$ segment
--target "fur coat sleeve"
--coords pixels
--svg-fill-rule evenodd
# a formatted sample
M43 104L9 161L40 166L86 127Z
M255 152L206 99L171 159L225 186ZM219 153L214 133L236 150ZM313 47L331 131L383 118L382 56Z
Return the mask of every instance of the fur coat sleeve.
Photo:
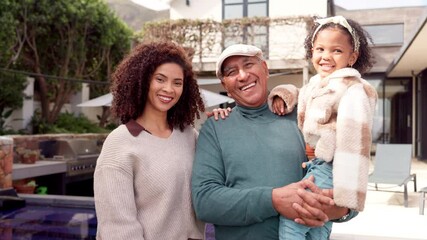
M268 97L268 105L270 110L272 110L272 105L274 97L278 96L279 97L284 101L285 105L285 112L288 113L292 112L295 107L297 103L298 97L298 92L299 92L298 88L293 85L289 84L282 84L284 85L275 86L277 87L273 88Z
M375 89L367 81L360 79L362 84L355 84L349 87L341 99L338 109L336 128L336 149L334 154L333 167L334 200L337 205L350 208L359 211L363 211L366 196L368 179L370 152L370 148L372 140L371 132L374 112L377 99L377 94Z

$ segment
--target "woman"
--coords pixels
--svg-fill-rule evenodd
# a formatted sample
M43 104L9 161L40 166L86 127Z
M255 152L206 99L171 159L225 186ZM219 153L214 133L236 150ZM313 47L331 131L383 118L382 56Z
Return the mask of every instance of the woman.
M192 69L192 65L182 47L169 42L159 42L139 45L120 63L113 75L112 92L113 96L112 111L123 123L108 135L98 159L94 177L95 204L98 221L97 239L128 239L203 239L204 224L196 220L192 207L190 192L190 180L195 148L197 133L193 127L195 118L200 118L198 110L204 112L204 105Z

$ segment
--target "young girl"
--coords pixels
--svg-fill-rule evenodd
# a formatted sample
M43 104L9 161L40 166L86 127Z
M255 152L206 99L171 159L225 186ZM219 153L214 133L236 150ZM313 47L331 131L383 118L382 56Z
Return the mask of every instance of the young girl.
M307 177L314 175L316 185L324 189L329 189L333 188L335 205L358 211L363 211L367 188L373 115L377 97L375 89L365 80L361 78L361 73L365 72L372 66L371 53L368 44L369 35L354 21L346 20L342 15L323 19L318 19L305 40L306 58L310 59L317 72L306 85L301 88L298 97L298 125L308 145L314 149L315 158L307 166ZM323 227L310 229L291 220L281 217L279 231L280 239L329 239L332 228L332 222L328 222ZM295 102L296 96L289 91L289 85L273 88L268 99L273 112L281 115L292 110L293 106L290 102ZM288 103L286 107L284 101Z

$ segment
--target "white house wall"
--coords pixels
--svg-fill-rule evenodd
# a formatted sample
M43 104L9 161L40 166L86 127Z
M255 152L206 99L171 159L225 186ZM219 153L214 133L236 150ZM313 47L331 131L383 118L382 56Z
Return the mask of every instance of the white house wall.
M290 25L270 26L269 35L269 50L270 48L269 57L270 60L291 59L304 59L305 55L304 45L304 41L307 34L306 24L302 22L294 25Z
M190 5L186 6L186 1L182 0L171 0L170 19L210 19L218 21L222 21L222 0L190 0ZM327 16L327 0L302 0L298 1L290 0L269 0L269 17L273 18L278 17L309 15L314 17L314 15L323 17Z
M23 103L22 108L17 110L13 111L12 115L6 120L5 125L5 126L10 127L14 130L19 130L26 129L29 123L30 123L34 113L35 108L34 95L34 78L28 77L27 78L27 85L24 91L23 92Z
M222 0L190 0L190 5L186 6L186 1L182 0L175 0L171 2L170 17L172 19L212 19L218 21L222 21ZM277 17L300 16L319 16L323 17L327 16L328 0L301 0L297 2L293 0L269 0L269 16L273 18Z
M275 17L294 16L302 16L302 15L306 16L308 15L313 16L318 15L316 16L327 17L327 0L301 0L297 1L291 0L269 0L269 16L273 18Z
M185 0L176 0L171 2L170 15L170 19L211 19L217 21L222 21L222 0L190 0L190 6L187 6Z

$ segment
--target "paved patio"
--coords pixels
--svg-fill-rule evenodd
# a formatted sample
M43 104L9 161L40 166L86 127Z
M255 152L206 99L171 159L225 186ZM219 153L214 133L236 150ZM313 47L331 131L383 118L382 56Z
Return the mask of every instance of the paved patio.
M403 205L403 187L395 187L391 185L381 185L386 191L375 191L375 188L370 183L365 210L359 214L356 218L346 223L342 223L334 224L331 240L427 240L427 208L424 215L419 215L419 193L413 191L413 182L409 182L408 187L408 195L409 205L407 209ZM412 162L412 172L417 174L417 188L420 189L427 186L427 161L421 161L414 159Z

